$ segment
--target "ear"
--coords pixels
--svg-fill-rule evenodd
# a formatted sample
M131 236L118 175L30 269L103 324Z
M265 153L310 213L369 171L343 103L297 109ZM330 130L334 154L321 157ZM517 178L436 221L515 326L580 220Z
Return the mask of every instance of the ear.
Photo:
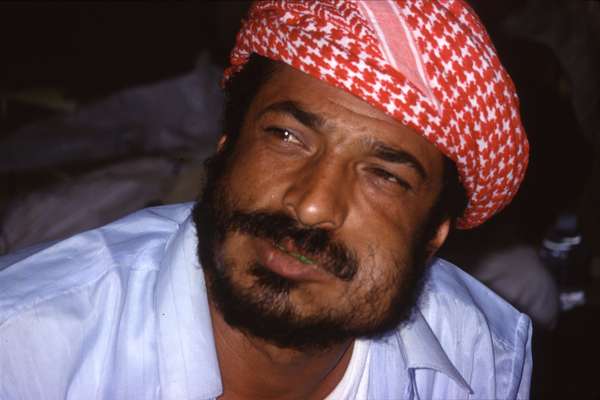
M218 152L222 151L223 148L228 138L228 135L225 133L223 133L219 139L217 145L217 150Z
M431 259L443 244L445 241L449 233L451 224L451 219L446 217L438 227L436 232L434 236L428 244L428 251L427 260Z

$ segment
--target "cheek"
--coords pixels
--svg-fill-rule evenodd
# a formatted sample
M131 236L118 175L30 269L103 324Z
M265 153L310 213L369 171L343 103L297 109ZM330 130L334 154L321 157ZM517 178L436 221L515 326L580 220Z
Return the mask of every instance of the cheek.
M255 260L255 254L253 254L252 249L248 242L248 237L235 233L228 233L220 250L220 257L222 261L220 268L227 268L227 273L238 286L248 288L252 285L253 280L245 273L249 264Z
M254 144L244 149L243 154L236 154L232 160L232 167L229 171L228 179L231 196L237 199L241 208L249 210L275 210L281 206L283 197L296 178L296 171L301 170L303 163L299 161L282 160L273 156L269 150L259 144Z
M250 202L261 203L263 195L276 191L276 184L278 180L274 173L274 163L264 156L264 152L250 151L244 151L243 154L236 154L232 160L232 166L228 173L229 188L232 196L235 196L239 200L248 199L243 202ZM264 204L253 204L253 209L260 208Z
M364 260L363 264L371 266L375 269L379 270L381 266L387 266L396 262L405 263L410 260L410 250L413 245L413 238L416 226L411 217L403 209L397 210L397 205L393 205L361 201L356 201L356 211L347 220L344 238L346 243L353 244L354 251Z
M383 195L370 185L360 185L360 195L355 203L361 211L354 224L362 227L361 232L366 232L365 228L368 228L369 237L375 238L375 244L393 246L388 248L393 250L398 246L407 246L421 222L426 216L431 200L422 196L417 196L412 193L406 193L396 196L387 196Z
M374 264L362 262L358 273L353 281L342 290L336 293L338 297L337 302L332 303L343 305L345 309L352 310L353 317L359 321L370 320L376 321L389 312L392 305L397 296L398 290L401 290L407 274L407 269L402 265L400 266L390 259L384 259L379 257L374 260Z
M371 296L373 301L380 303L380 297L385 303L385 299L389 300L398 288L412 272L414 257L414 242L410 236L403 234L401 230L396 229L392 226L387 225L376 230L365 231L365 229L359 233L365 235L362 240L353 242L357 244L353 248L359 258L359 269L355 279L351 284L351 290Z
M404 257L399 256L393 257L383 257L387 253L383 250L377 250L377 256L372 256L361 262L360 268L356 278L357 283L360 287L371 288L374 290L382 290L386 287L395 283L404 272L406 263Z

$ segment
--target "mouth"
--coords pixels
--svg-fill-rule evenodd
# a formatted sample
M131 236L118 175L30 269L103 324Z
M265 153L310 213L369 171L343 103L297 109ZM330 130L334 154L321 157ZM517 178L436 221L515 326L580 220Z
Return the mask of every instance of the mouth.
M258 262L266 268L281 276L294 281L301 281L312 282L330 280L330 276L324 269L319 266L318 262L297 252L291 243L284 242L282 243L274 243L260 238L257 242L257 250Z
M290 256L295 258L302 263L307 265L316 264L317 264L315 261L299 253L292 251L290 251L286 250L284 246L278 243L275 243L275 247L281 251L289 255Z

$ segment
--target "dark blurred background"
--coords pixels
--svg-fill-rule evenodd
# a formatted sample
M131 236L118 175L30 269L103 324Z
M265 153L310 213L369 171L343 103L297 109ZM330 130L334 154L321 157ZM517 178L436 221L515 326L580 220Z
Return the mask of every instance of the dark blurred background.
M153 82L187 72L193 67L196 59L203 49L209 50L219 64L224 65L246 6L244 1L168 2L151 2L144 4L137 2L17 2L0 3L0 35L2 54L0 89L4 92L36 87L57 87L79 101L88 102L134 85Z
M244 1L209 1L154 3L120 2L0 2L0 254L43 240L52 240L108 221L143 206L194 199L202 181L201 160L209 153L219 132L218 120L221 97L217 84L247 5ZM519 194L507 209L481 228L453 234L442 254L477 275L476 266L491 254L504 254L515 247L531 249L554 285L559 309L550 323L536 324L533 398L600 398L594 361L600 358L598 310L600 267L600 2L577 0L474 0L469 2L480 15L517 87L522 106L522 116L531 146L530 167ZM509 286L525 296L542 296L537 273L521 279L520 259L511 258Z

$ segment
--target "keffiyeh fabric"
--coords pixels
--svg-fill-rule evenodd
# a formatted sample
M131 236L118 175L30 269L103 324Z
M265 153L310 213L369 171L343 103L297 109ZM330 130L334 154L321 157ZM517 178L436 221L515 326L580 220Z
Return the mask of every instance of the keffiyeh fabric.
M519 116L518 100L512 81L501 65L494 48L483 26L469 6L460 0L423 0L419 1L385 0L372 1L350 0L306 1L265 0L254 3L238 35L237 43L231 54L231 65L225 72L226 79L242 68L252 53L280 61L353 94L386 113L423 136L455 162L469 201L464 214L458 221L458 228L470 228L481 224L510 202L522 181L528 161L528 143Z

